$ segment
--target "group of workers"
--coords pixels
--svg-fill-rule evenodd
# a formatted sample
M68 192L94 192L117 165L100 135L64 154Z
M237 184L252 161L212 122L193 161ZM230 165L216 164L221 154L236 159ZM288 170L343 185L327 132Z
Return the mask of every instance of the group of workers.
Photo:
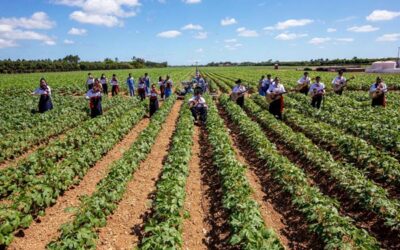
M137 87L138 95L142 101L149 96L149 111L151 117L158 109L159 105L158 101L160 95L162 99L169 97L172 93L173 82L168 75L165 79L159 77L158 85L159 91L155 84L151 84L150 78L146 72L143 77L140 77ZM284 107L284 100L283 95L288 93L278 77L272 78L269 73L266 77L263 75L259 81L258 92L261 96L265 96L269 103L269 112L281 121ZM101 103L102 95L108 95L108 81L103 73L100 79L94 78L90 72L86 82L88 90L86 97L90 102L91 117L95 117L102 114L102 107ZM289 92L297 92L311 96L311 106L320 109L325 93L325 84L321 82L320 75L311 80L308 72L304 72L304 75L297 82L297 87ZM207 120L207 105L205 100L202 96L208 89L207 83L197 71L195 76L192 80L196 87L193 97L189 101L189 107L195 119L203 123ZM386 94L388 90L386 85L381 77L377 77L375 83L372 84L369 91L372 102L372 106L386 106ZM43 113L53 108L51 97L51 90L44 78L41 78L39 87L31 94L40 95L39 106L39 112ZM231 92L231 99L237 103L240 107L243 107L245 95L249 90L239 78ZM334 93L341 95L348 82L354 78L346 79L343 75L343 71L339 71L338 76L333 79L332 83ZM119 89L119 81L114 73L109 83L112 85L112 96L118 95ZM126 81L130 96L135 96L135 81L130 73ZM194 91L186 91L188 95Z

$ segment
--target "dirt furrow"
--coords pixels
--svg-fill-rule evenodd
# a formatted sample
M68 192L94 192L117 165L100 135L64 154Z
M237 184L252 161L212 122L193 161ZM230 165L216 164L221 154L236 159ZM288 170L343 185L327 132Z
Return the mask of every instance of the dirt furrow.
M174 105L165 123L163 124L162 129L153 146L150 153L144 162L142 162L138 169L134 174L133 179L128 183L127 190L115 213L108 218L107 225L99 230L99 239L97 249L132 249L133 246L138 244L139 240L143 235L143 226L146 219L151 211L152 201L156 187L156 183L162 170L163 162L165 160L172 136L175 129L176 123L179 116L179 111L183 101L177 101Z
M187 179L186 192L185 209L189 214L190 217L184 220L183 227L183 249L189 249L194 250L207 249L207 245L205 243L206 233L206 229L205 213L203 203L205 196L203 184L201 180L201 156L199 139L200 131L200 127L195 127L193 139L192 154L191 160L189 163L189 175Z
M115 161L121 158L125 152L135 140L142 130L146 128L150 120L144 117L127 135L93 167L89 169L89 170L78 186L72 188L66 192L58 199L56 204L46 210L45 216L39 217L28 229L24 230L24 237L16 237L8 249L44 249L47 244L52 240L56 239L59 235L59 230L60 226L73 218L73 214L66 211L66 208L80 205L79 197L83 195L90 195L95 191L97 183L107 175L110 164Z

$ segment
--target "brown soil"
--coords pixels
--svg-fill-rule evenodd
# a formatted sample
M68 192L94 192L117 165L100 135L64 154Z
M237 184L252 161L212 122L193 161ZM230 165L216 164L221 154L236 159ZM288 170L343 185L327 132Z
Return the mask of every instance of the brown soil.
M119 204L115 213L108 218L107 225L99 230L99 237L97 249L132 249L133 245L137 245L143 235L143 226L147 218L151 211L152 201L156 187L156 183L162 170L163 162L167 153L172 135L175 129L176 123L182 103L181 101L177 101L174 105L166 121L163 125L160 134L157 138L146 160L142 162L138 169L134 174L133 179L128 183L126 191L123 198Z
M116 161L122 157L124 152L129 149L130 146L135 140L141 131L147 127L149 120L147 119L143 119L134 127L124 139L120 142L89 170L78 186L74 187L67 191L58 199L56 204L45 211L45 216L39 217L28 229L24 230L24 237L16 237L8 249L44 249L47 244L58 237L60 232L58 230L60 226L73 218L73 214L65 211L66 208L74 206L79 206L79 197L83 195L91 195L96 189L96 184L107 175L109 167L112 162Z
M187 179L186 192L186 198L184 206L185 210L189 213L190 217L184 220L183 227L183 249L198 250L207 249L207 245L205 244L206 232L207 234L206 228L205 213L203 205L204 196L205 196L203 183L201 181L201 171L200 166L201 162L200 157L200 148L199 139L200 129L199 127L195 127L193 139L192 154L189 164L189 175Z

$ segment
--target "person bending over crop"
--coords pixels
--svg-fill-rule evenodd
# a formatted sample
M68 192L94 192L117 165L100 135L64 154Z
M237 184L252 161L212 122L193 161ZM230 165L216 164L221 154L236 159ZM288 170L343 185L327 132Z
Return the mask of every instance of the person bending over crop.
M298 84L297 88L298 92L302 93L306 95L308 94L310 87L311 80L309 76L308 77L309 73L308 72L304 72L303 78L302 76L297 82Z
M207 118L207 111L208 107L205 100L202 96L202 95L201 91L197 91L193 97L189 99L189 107L191 111L194 118L195 123L197 123L197 121L199 118L202 124L203 124L206 122Z
M104 95L108 96L108 86L107 79L105 75L106 74L102 74L100 80L101 86L102 84L103 93Z
M89 91L93 86L94 82L94 79L91 73L88 73L88 77L86 83Z
M165 89L165 83L162 77L160 75L158 83L160 91L161 98L164 99Z
M321 80L320 76L317 76L314 84L312 84L309 90L310 93L312 98L311 105L312 106L318 109L322 106L321 105L323 98L325 94L325 87L324 83L321 83L320 80Z
M233 89L231 95L231 99L236 102L239 106L243 108L244 102L244 96L247 91L248 91L244 85L242 83L241 79L237 79L239 80L235 81L236 85Z
M172 93L173 81L171 80L169 75L167 75L165 82L165 97L168 98Z
M113 74L110 83L112 87L112 96L118 95L119 91L119 83L117 78L115 74Z
M141 100L141 101L145 100L146 96L146 86L144 81L142 77L140 79L139 77L138 89L138 93Z
M270 104L269 105L269 112L273 115L280 120L282 120L282 115L284 107L284 103L283 96L286 92L284 86L280 83L280 79L276 76L273 82L269 87L267 91L267 98Z
M32 91L32 95L40 95L39 103L38 108L40 113L43 113L54 108L53 107L51 96L51 90L46 81L44 78L41 78L40 81L40 85L33 93Z
M370 90L370 95L372 99L372 103L371 104L373 107L378 106L386 107L386 94L388 90L386 85L381 77L377 77L376 80L376 82L371 85Z
M158 92L155 84L152 84L149 96L150 101L149 108L150 117L157 111L159 107L158 96Z
M94 82L93 88L88 91L85 98L89 100L89 105L91 112L91 117L94 118L98 116L102 115L102 103L101 105L102 99L102 87L99 80L96 78Z
M133 77L132 76L130 72L126 81L128 88L129 94L132 98L134 95L134 86L135 82Z

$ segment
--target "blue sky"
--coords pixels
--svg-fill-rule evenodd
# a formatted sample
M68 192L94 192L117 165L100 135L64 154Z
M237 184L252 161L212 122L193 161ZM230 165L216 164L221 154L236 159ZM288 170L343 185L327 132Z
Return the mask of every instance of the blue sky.
M320 58L378 57L395 56L400 45L400 4L398 0L357 0L353 1L291 0L278 1L264 0L4 0L0 12L0 58L22 59L61 58L68 54L77 54L84 60L102 60L107 57L128 60L134 56L156 61L168 61L171 65L190 64L196 61L203 63L218 61L306 60Z

